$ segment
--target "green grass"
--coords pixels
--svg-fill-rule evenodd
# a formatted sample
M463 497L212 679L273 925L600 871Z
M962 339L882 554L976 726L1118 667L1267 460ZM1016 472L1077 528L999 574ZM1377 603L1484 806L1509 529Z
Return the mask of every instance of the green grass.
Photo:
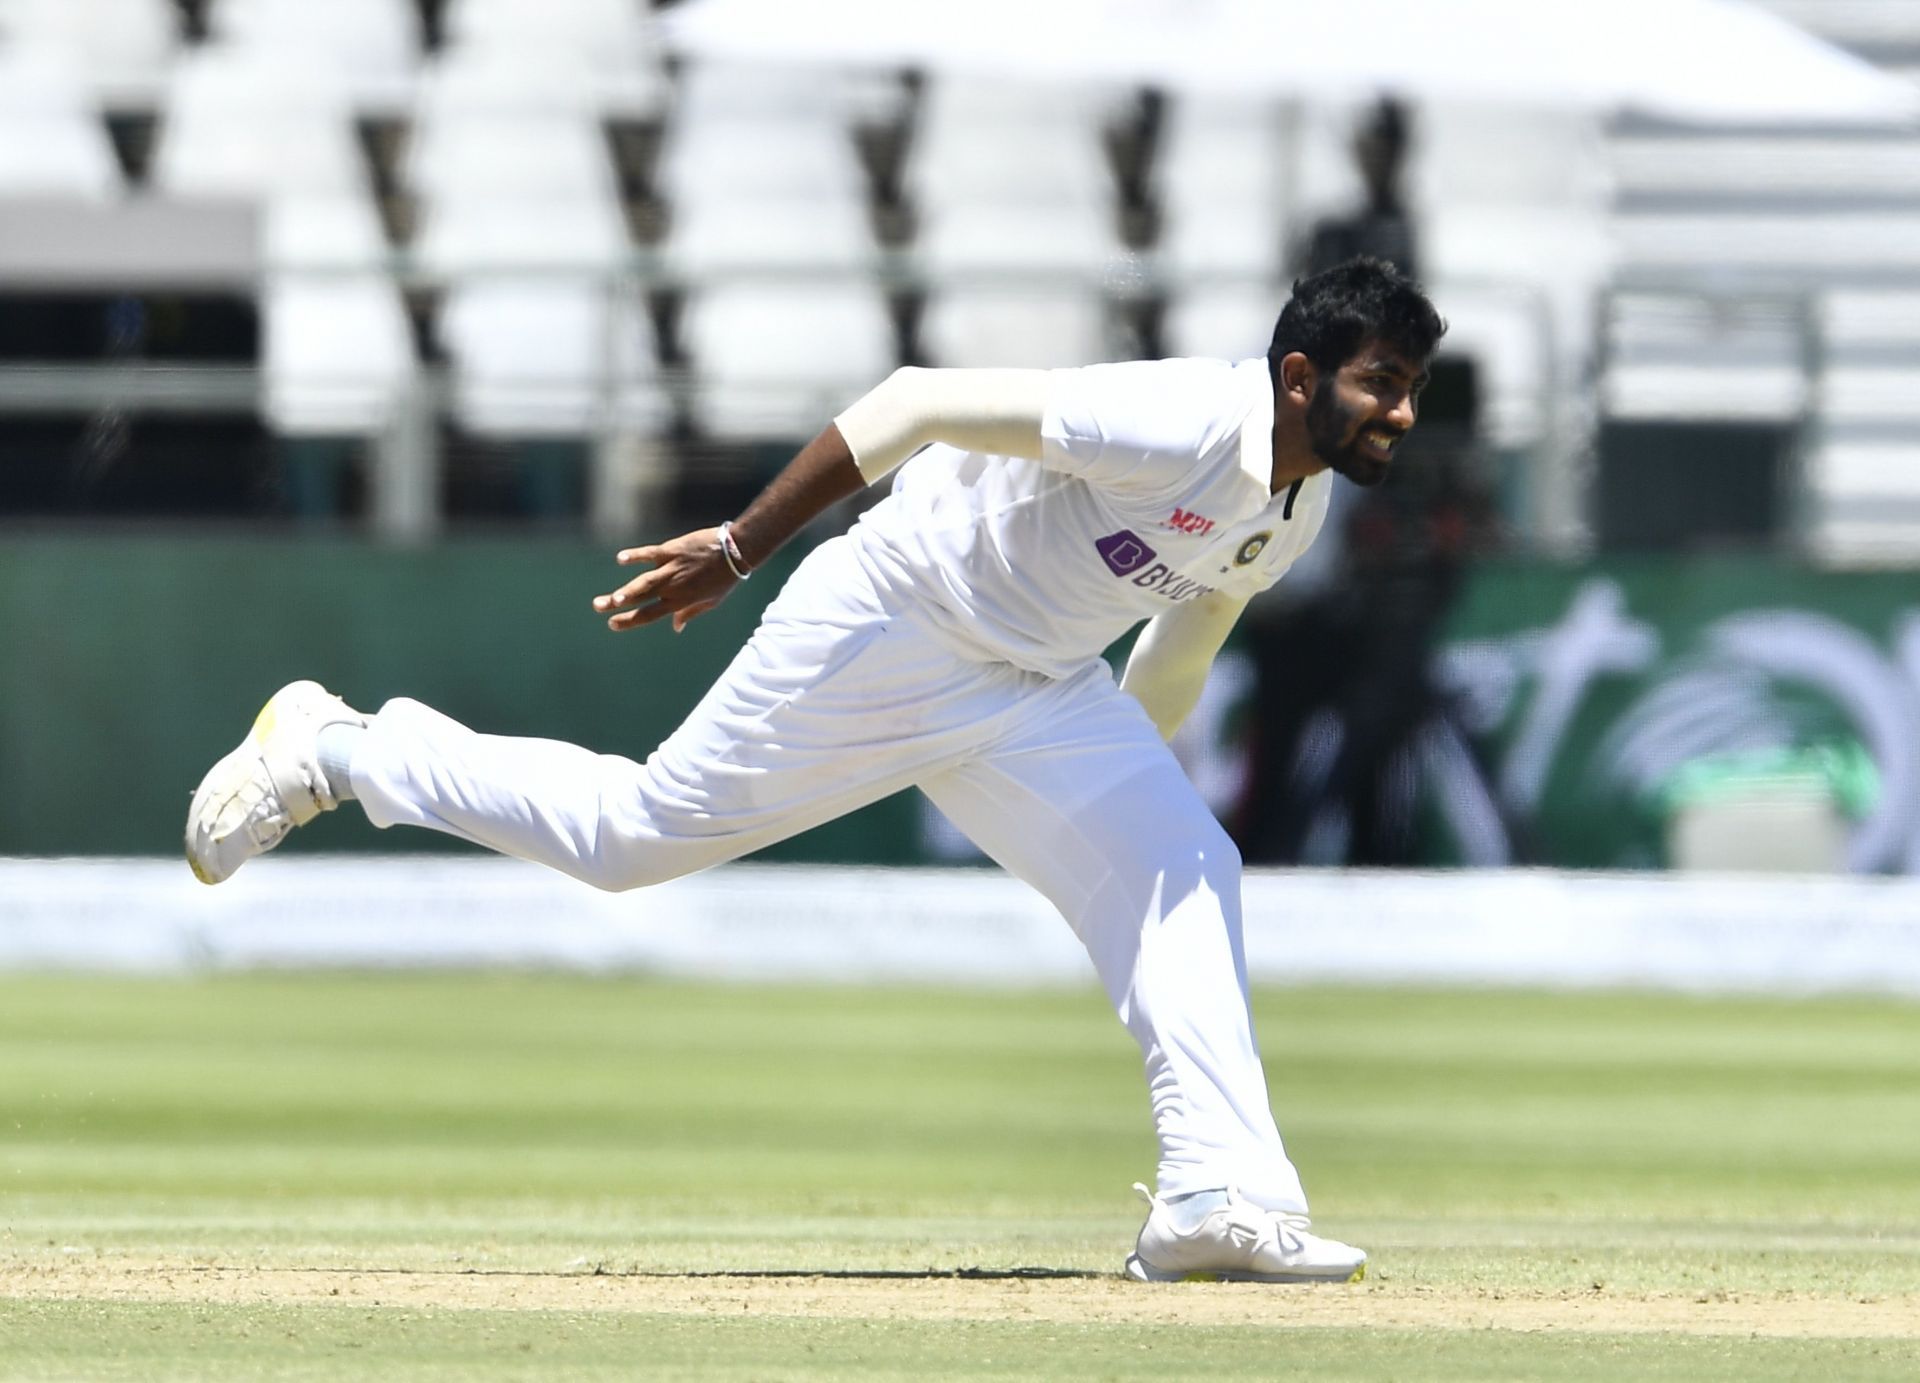
M1036 1325L1022 1323L839 1321L798 1318L755 1318L709 1322L633 1313L356 1311L343 1308L235 1308L224 1310L29 1303L23 1309L0 1303L0 1329L26 1331L29 1343L3 1366L14 1379L334 1379L343 1377L597 1379L1062 1379L1168 1380L1195 1377L1202 1359L1209 1379L1304 1378L1350 1380L1645 1379L1698 1383L1702 1377L1736 1377L1747 1383L1806 1379L1840 1362L1846 1380L1910 1383L1917 1356L1893 1342L1865 1342L1842 1350L1825 1341L1753 1341L1673 1335L1540 1337L1512 1333L1297 1330L1238 1328Z
M1010 1268L1116 1271L1139 1220L1128 1183L1152 1179L1153 1149L1135 1052L1098 995L694 986L534 975L267 975L160 981L44 977L0 979L0 1269L186 1265L545 1273ZM1379 1301L1431 1294L1806 1294L1839 1302L1920 1294L1920 1006L1864 1002L1316 990L1261 992L1256 1007L1277 1112L1326 1230L1369 1247ZM1915 1377L1917 1341L1469 1330L702 1316L593 1311L108 1301L0 1300L0 1377L360 1377L376 1365L411 1377L627 1377L642 1342L656 1377L1088 1376L1353 1377Z

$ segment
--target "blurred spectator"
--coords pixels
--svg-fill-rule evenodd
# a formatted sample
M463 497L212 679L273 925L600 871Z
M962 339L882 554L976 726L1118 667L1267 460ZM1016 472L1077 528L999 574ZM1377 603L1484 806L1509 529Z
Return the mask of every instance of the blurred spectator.
M1347 214L1325 217L1313 225L1300 258L1300 274L1314 274L1362 254L1386 260L1412 277L1419 278L1416 232L1402 193L1401 179L1410 139L1409 114L1404 104L1392 98L1381 98L1355 132L1352 150L1365 190L1365 203Z
M1423 729L1445 710L1431 673L1432 660L1471 555L1488 531L1490 506L1453 454L1407 456L1407 470L1381 489L1349 495L1339 568L1306 598L1265 612L1250 611L1247 628L1256 675L1248 737L1251 764L1245 798L1231 827L1248 861L1386 866L1417 863L1418 751Z

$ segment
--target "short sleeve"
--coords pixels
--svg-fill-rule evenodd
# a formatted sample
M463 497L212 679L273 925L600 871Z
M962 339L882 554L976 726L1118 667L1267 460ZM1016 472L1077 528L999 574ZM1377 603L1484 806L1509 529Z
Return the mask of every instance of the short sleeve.
M1050 372L1048 400L1042 423L1043 465L1119 493L1148 497L1175 491L1191 483L1194 467L1221 448L1235 446L1246 402L1229 363L1205 360L1169 360L1098 365Z

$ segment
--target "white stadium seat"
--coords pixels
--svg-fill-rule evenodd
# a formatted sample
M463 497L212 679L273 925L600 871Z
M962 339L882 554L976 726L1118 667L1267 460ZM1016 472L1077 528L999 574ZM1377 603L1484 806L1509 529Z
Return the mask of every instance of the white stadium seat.
M921 322L921 343L929 358L937 365L963 367L1061 368L1110 359L1104 303L1096 291L1065 286L1022 288L948 288L929 297Z
M403 162L403 177L420 199L420 228L412 251L420 268L433 275L483 275L494 269L561 269L609 274L625 264L631 247L606 135L585 89L553 57L552 48L542 48L527 61L511 61L503 50L452 50L433 64L421 80L411 143Z
M264 259L271 270L337 272L342 270L383 271L391 267L392 254L377 212L371 200L356 194L307 193L278 196L267 203L263 234Z
M179 195L369 194L370 178L355 135L348 90L330 75L280 56L206 47L182 58L171 72L150 175L157 190Z
M404 163L407 184L424 197L477 194L614 200L618 189L602 130L591 118L558 113L538 116L521 113L512 115L476 116L418 126Z
M905 89L897 77L865 70L839 70L811 65L739 63L692 59L685 64L678 77L674 119L691 124L718 121L828 122L845 127L860 121L883 122L899 118L905 108Z
M633 293L621 286L584 278L495 276L457 285L449 291L439 318L438 336L453 363L454 414L464 427L478 434L514 438L573 437L585 435L615 418L656 426L665 406L658 381L650 323Z
M650 50L650 29L642 22L640 8L629 0L447 0L442 19L445 36L452 44L493 43L514 44L547 35L554 41L581 49L616 47Z
M421 224L411 249L418 268L437 277L484 275L493 271L564 270L605 274L623 268L631 246L619 208L604 199L512 198L461 195L440 197L423 211Z
M877 250L868 213L868 182L850 127L829 98L810 105L719 108L714 101L684 103L667 131L656 167L655 185L669 209L665 254L677 274L699 278L777 269L790 274L853 272L873 266Z
M870 281L815 279L804 283L718 285L690 295L682 320L682 335L698 378L696 413L703 427L712 435L737 440L809 436L833 415L892 371L897 361L893 323L884 295Z
M365 195L278 195L266 204L262 246L269 279L262 295L266 418L279 434L295 436L366 436L388 427L416 372L411 329L398 287L388 272L391 255L376 210Z
M930 81L909 152L906 185L913 202L925 209L1017 205L1049 210L1060 208L1106 211L1114 205L1115 191L1102 140L1103 121L1110 107L1095 95L1068 90L947 78Z
M265 411L269 424L284 435L370 435L389 424L415 366L408 319L397 288L385 275L357 274L308 277L276 276L263 291Z
M219 45L272 57L291 58L316 71L328 74L344 86L357 107L388 109L405 104L422 48L418 11L409 0L214 0L208 14L208 30Z
M71 60L95 100L106 107L150 105L179 41L180 13L173 0L0 0L0 38L59 49Z
M1217 276L1241 279L1278 278L1284 262L1286 228L1284 131L1277 102L1227 101L1190 97L1170 103L1154 165L1154 185L1161 216L1159 255L1162 270L1177 282Z
M367 436L390 425L417 369L407 315L390 270L392 257L372 198L371 177L354 132L351 87L337 72L293 60L287 50L261 46L208 46L182 59L172 74L151 176L156 189L175 196L245 196L261 203L267 278L262 290L264 413L271 427L286 436Z
M123 179L105 127L70 55L58 49L20 43L0 44L0 196L61 196L93 201L113 200L123 192Z
M669 128L662 143L656 175L657 187L672 205L707 196L738 200L744 196L847 198L865 199L867 182L851 132L834 119L730 117L723 119L681 120Z
M556 114L590 115L595 107L590 93L579 80L577 66L564 51L541 47L516 52L493 48L454 47L444 50L423 66L415 93L414 122L428 126L466 118Z
M701 197L674 206L664 252L677 277L696 280L771 271L789 275L856 272L873 266L877 255L865 202L856 198L795 197L724 199Z
M643 8L627 0L450 0L441 19L448 48L442 58L525 63L542 68L567 70L572 85L591 109L608 114L643 116L657 113L669 93L662 60Z
M1162 337L1166 353L1173 356L1192 356L1236 360L1264 354L1271 340L1277 316L1287 291L1266 280L1250 280L1237 283L1215 283L1181 292L1169 301L1162 320Z
M1128 254L1110 208L1078 204L1051 208L1017 203L953 204L924 210L914 248L915 259L935 285L968 275L1060 276L1103 279L1128 269Z
M623 267L631 246L611 155L600 120L578 87L542 59L516 67L495 54L445 56L421 81L412 141L403 161L403 177L419 198L420 227L412 250L420 268L440 276L484 273L494 269L558 268L606 272Z

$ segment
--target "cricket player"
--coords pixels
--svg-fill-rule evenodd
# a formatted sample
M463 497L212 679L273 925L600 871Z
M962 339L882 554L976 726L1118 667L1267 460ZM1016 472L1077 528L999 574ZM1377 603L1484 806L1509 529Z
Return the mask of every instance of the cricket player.
M1055 371L901 369L837 416L735 520L616 556L641 572L591 604L616 632L670 619L676 631L726 597L818 513L892 473L891 494L802 561L724 675L644 764L559 742L482 735L408 698L363 715L309 681L276 692L241 745L211 768L191 802L185 849L196 877L216 884L319 813L355 799L375 826L425 826L617 891L716 866L915 784L992 858L1050 898L1084 944L1107 995L1142 1051L1159 1148L1158 1187L1126 1273L1145 1282L1201 1276L1269 1282L1352 1281L1364 1274L1363 1251L1311 1232L1307 1199L1275 1125L1249 1011L1240 914L1240 858L1164 743L1195 705L1214 657L1249 598L1277 581L1322 527L1334 474L1370 487L1388 475L1445 325L1418 287L1389 265L1363 257L1296 283L1265 358L1115 363ZM1148 621L1117 684L1101 652L1142 619Z

